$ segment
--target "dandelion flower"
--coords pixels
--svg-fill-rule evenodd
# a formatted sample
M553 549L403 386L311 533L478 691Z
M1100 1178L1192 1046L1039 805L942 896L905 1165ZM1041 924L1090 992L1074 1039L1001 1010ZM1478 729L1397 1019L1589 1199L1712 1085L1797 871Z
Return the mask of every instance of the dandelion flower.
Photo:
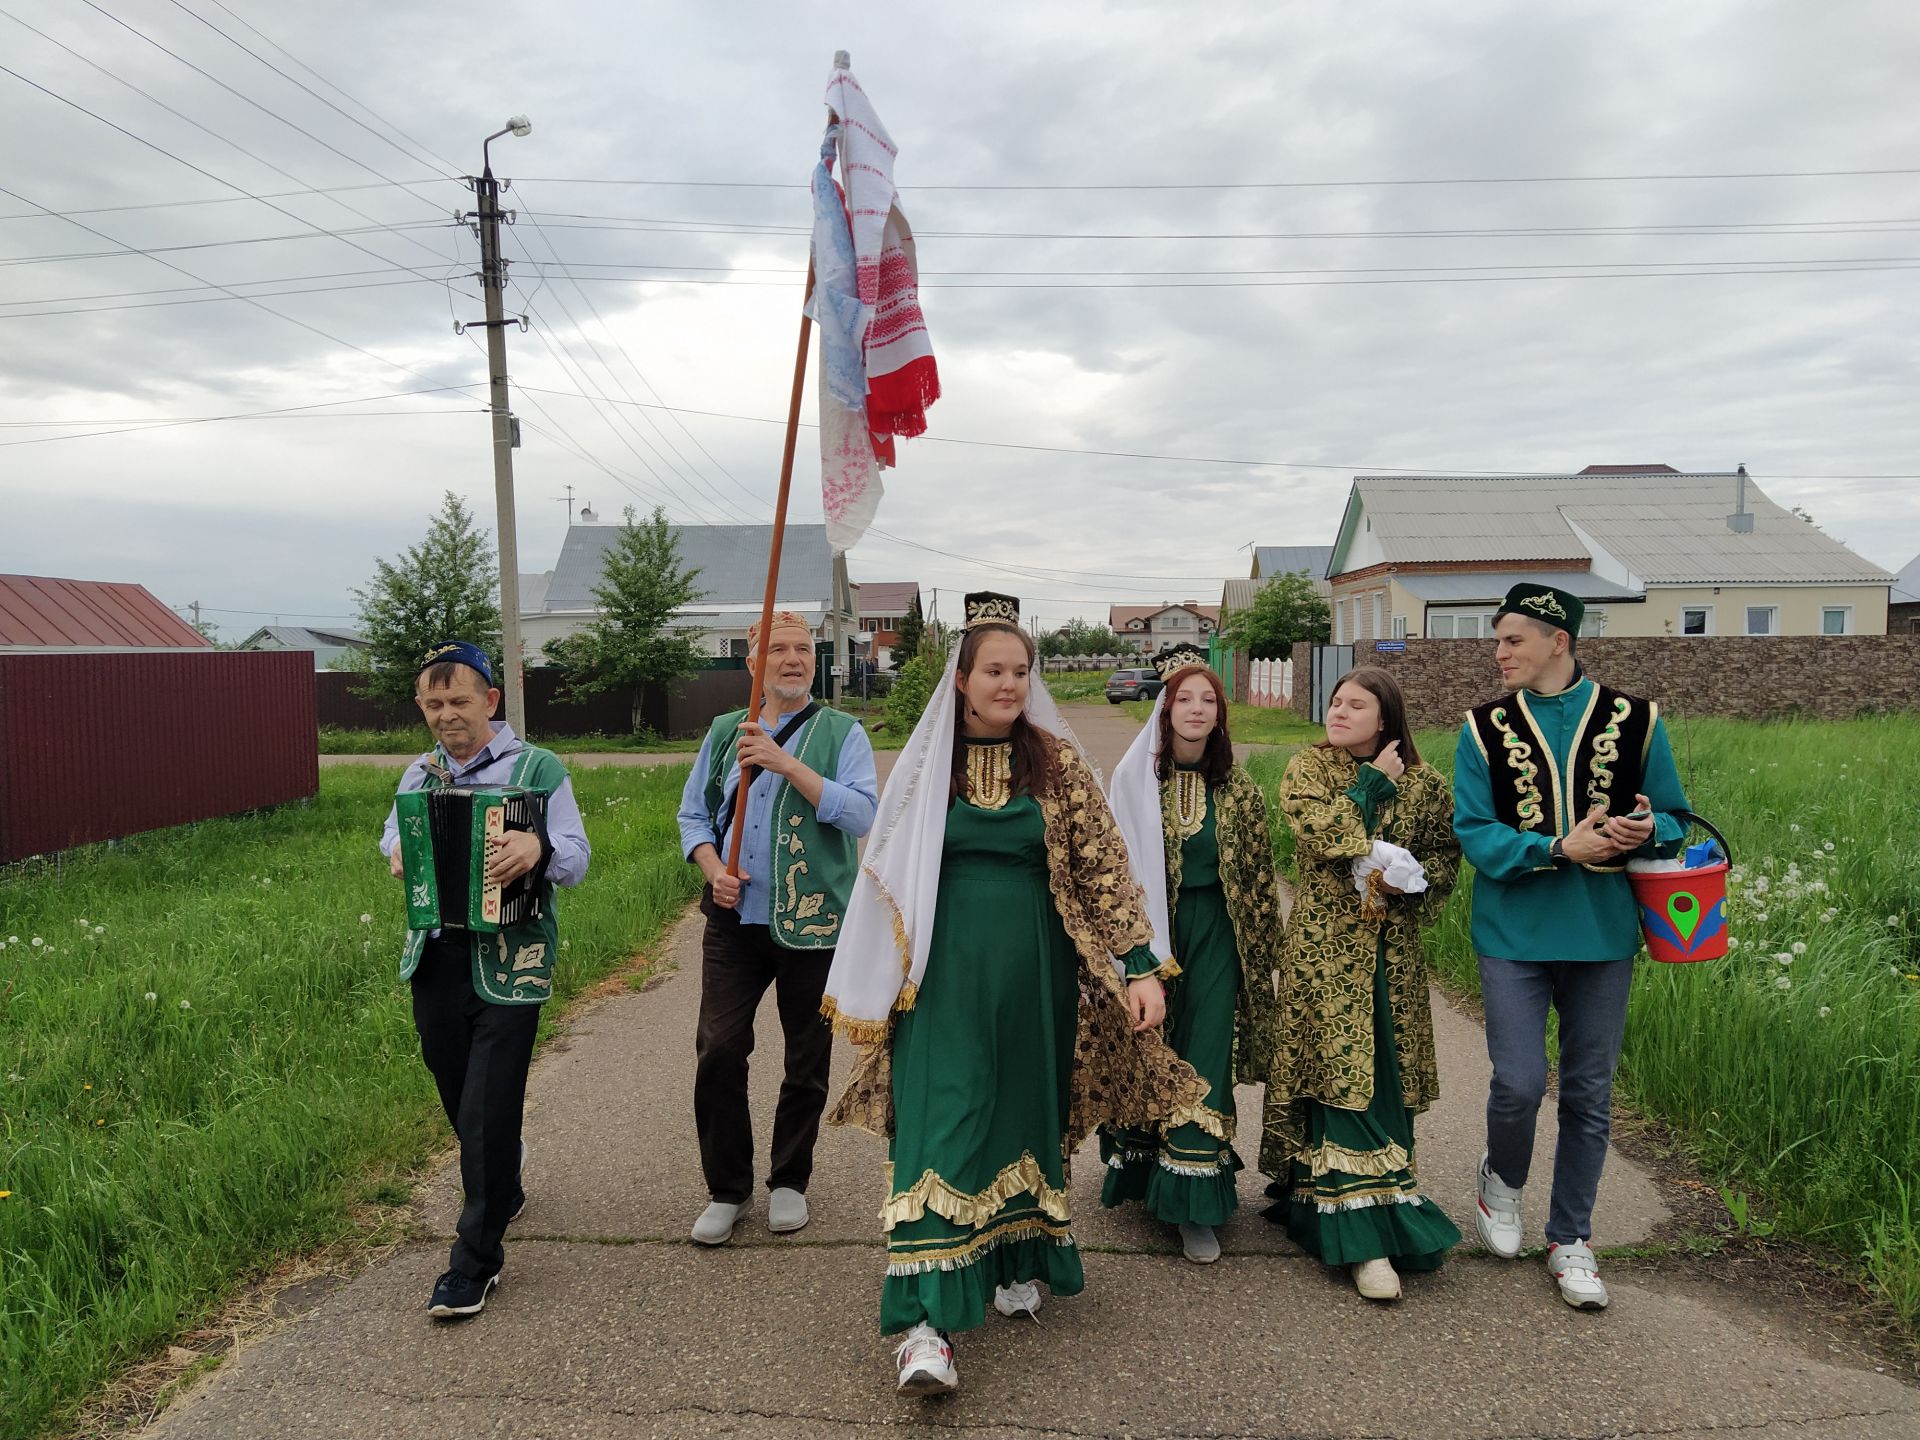
M104 1126L105 1122L104 1118L96 1118L94 1123L97 1127Z
M0 1190L0 1200L11 1198L13 1192L10 1190Z
M37 948L43 947L45 943L42 937L36 935L31 938L31 943L32 947ZM1896 923L1894 917L1889 917L1888 922L1890 925Z
M89 924L88 920L84 917L80 917L77 922L82 929L87 928Z
M96 936L103 935L107 929L104 925L95 925L92 932Z
M372 920L370 913L363 912L359 917L362 924L370 924Z
M1890 915L1886 917L1885 924L1889 927L1897 927L1899 923L1899 917L1896 915ZM38 945L40 942L36 936L34 943Z
M1783 991L1791 989L1792 985L1791 979L1786 975L1782 974L1775 979L1774 984L1775 988Z
M271 877L262 877L261 882L262 886L269 886L273 883Z
M145 992L143 999L150 1003L157 1002L158 997L157 992L151 991Z
M20 937L16 935L10 935L8 938L8 944L16 945L20 943Z
M1792 823L1789 830L1793 833L1800 833L1802 827L1797 823Z
M1739 948L1740 940L1736 935L1728 938L1728 945L1730 950Z
M189 1000L183 999L179 1002L179 1008L184 1011L190 1010L192 1008Z
M90 1091L93 1089L93 1085L89 1082L83 1084L83 1091Z
M1831 853L1835 851L1836 847L1834 841L1828 840L1823 843L1823 851Z
M1755 912L1755 921L1764 922L1768 919L1768 912L1764 910L1759 910Z
M1791 953L1795 956L1802 956L1806 953L1807 947L1805 943L1796 941L1790 947Z
M1831 1016L1831 1007L1822 1005L1818 1010L1818 1016L1823 1019Z

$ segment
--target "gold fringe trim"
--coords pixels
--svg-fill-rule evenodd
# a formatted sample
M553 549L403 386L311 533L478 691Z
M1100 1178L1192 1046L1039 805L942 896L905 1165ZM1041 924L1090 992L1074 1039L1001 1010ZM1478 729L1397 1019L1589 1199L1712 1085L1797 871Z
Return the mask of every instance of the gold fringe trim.
M1068 1227L1063 1223L1057 1225L1038 1217L1032 1217L1000 1227L988 1235L975 1237L965 1244L938 1252L915 1252L914 1258L890 1261L885 1272L890 1277L906 1277L938 1270L948 1272L968 1267L983 1258L986 1253L1005 1244L1040 1236L1048 1237L1057 1246L1072 1247L1075 1243Z
M1179 1106L1162 1125L1162 1133L1167 1134L1184 1124L1194 1124L1224 1144L1231 1144L1234 1138L1236 1125L1235 1117L1228 1116L1201 1103L1196 1102Z
M954 1224L976 1228L986 1225L1015 1196L1031 1191L1041 1211L1056 1221L1065 1222L1071 1218L1068 1191L1051 1187L1031 1152L1023 1152L1020 1159L1002 1169L990 1185L973 1196L957 1190L930 1168L909 1189L892 1194L879 1216L884 1230L892 1230L897 1224L921 1220L928 1210Z
M885 1043L891 1030L891 1018L875 1021L856 1019L842 1014L833 996L823 996L818 1012L829 1024L856 1045L871 1046Z
M1315 1148L1299 1150L1290 1158L1308 1168L1314 1180L1333 1172L1366 1177L1382 1177L1398 1171L1411 1171L1411 1161L1407 1151L1395 1141L1383 1149L1370 1151L1357 1151L1326 1142Z

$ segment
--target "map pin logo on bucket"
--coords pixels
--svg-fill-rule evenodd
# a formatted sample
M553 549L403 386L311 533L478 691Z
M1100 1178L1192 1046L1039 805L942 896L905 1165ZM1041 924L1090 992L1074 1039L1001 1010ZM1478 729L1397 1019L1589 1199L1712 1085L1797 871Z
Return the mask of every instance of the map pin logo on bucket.
M1664 963L1685 963L1722 958L1728 953L1728 929L1726 916L1728 861L1684 870L1640 872L1629 871L1628 877L1640 914L1641 926L1650 958ZM1694 815L1682 813L1681 818L1713 829ZM1723 855L1728 854L1724 840L1713 830Z

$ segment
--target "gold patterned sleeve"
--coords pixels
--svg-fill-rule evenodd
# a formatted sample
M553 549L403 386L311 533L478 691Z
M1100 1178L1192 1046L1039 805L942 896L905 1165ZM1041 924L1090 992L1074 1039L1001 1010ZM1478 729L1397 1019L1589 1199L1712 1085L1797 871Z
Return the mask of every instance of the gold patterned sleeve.
M1403 812L1411 808L1405 846L1421 861L1429 888L1417 898L1417 919L1422 928L1437 921L1457 880L1461 857L1460 846L1452 824L1452 795L1446 779L1439 771L1423 763L1417 772L1420 782L1417 787L1403 785Z
M1241 855L1251 894L1248 898L1252 934L1244 940L1259 952L1247 958L1255 966L1277 963L1282 929L1279 916L1279 895L1273 852L1273 839L1265 797L1260 787L1247 772L1236 765L1229 780L1237 799L1234 843Z
M1152 943L1152 928L1141 892L1132 875L1124 839L1096 779L1072 746L1061 741L1057 753L1059 796L1067 833L1070 872L1079 903L1091 925L1096 943L1111 955L1123 957Z
M1317 746L1298 751L1288 765L1281 787L1283 813L1296 840L1296 853L1322 861L1354 859L1371 853L1372 839L1359 805L1345 793L1323 753Z

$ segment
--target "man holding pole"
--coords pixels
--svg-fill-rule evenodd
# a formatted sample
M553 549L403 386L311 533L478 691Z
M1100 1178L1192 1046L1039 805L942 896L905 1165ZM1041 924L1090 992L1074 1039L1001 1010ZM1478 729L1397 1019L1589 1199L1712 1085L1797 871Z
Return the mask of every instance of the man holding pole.
M785 1073L773 1123L768 1223L775 1233L799 1230L810 1218L805 1194L828 1085L832 1033L818 1011L857 865L858 840L874 822L878 785L871 744L856 719L813 701L814 636L805 618L778 610L749 630L750 663L758 674L764 665L764 700L756 721L745 708L716 717L695 760L678 813L683 852L706 878L701 1003L696 1037L695 1120L710 1202L691 1230L696 1243L725 1244L749 1205L755 1181L747 1083L756 1011L768 987L774 987L785 1041ZM739 799L742 770L750 772L743 811ZM721 853L738 847L733 864Z

